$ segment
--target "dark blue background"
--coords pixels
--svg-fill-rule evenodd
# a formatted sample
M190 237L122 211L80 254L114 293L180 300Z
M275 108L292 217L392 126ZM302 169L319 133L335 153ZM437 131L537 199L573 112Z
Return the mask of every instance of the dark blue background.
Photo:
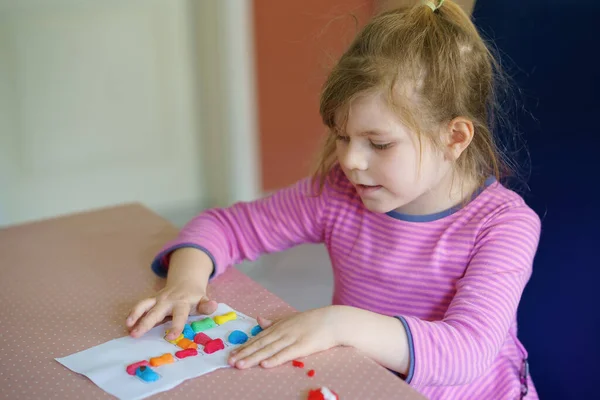
M600 167L600 132L598 128L600 80L599 66L600 34L600 2L576 0L551 1L531 0L477 0L474 12L474 22L502 53L505 66L521 93L516 93L522 107L514 110L515 120L530 153L529 191L523 193L527 202L542 218L542 235L532 278L524 293L518 316L520 329L519 336L529 351L531 372L541 399L592 398L598 395L600 322L600 259L597 252L600 247L600 213L595 194Z

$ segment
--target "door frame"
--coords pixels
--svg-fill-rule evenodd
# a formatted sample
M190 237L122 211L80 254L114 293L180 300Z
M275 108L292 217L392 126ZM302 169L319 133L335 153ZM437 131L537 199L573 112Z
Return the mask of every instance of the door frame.
M201 155L203 160L207 186L206 190L209 206L221 206L236 202L256 199L261 193L257 119L256 78L254 60L254 44L252 2L248 0L207 0L199 2L191 0L190 4L193 8L195 35L199 101L202 114L197 117L201 132Z

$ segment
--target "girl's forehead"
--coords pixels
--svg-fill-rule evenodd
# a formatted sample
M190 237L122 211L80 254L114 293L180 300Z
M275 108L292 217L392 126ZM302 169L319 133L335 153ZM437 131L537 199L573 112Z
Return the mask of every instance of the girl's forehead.
M356 98L349 104L345 118L345 128L346 130L358 133L366 131L380 131L378 132L394 131L404 128L404 125L400 119L398 114L394 111L383 93L373 93L364 95Z
M335 117L336 126L340 126L351 121L370 119L377 119L385 115L389 108L383 97L380 93L365 93L357 96L336 110Z

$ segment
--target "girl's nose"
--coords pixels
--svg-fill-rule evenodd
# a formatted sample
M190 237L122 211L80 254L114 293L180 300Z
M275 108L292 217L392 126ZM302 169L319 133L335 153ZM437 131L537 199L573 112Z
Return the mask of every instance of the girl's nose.
M343 150L339 161L345 169L352 170L358 170L365 171L368 167L368 157L365 153L364 149L359 148L359 146L350 143L345 146Z

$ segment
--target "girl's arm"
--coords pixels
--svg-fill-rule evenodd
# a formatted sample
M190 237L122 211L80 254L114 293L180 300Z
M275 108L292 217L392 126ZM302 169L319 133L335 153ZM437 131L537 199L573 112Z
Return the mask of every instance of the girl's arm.
M399 373L407 378L410 366L409 343L407 332L403 324L398 318L386 316L369 311L349 306L331 306L336 309L335 313L339 319L337 336L339 344L356 348L369 357L383 366Z
M310 179L305 179L264 199L251 202L239 203L224 209L213 209L203 212L187 224L175 239L166 244L152 263L152 268L159 276L168 276L166 287L154 296L139 301L132 309L126 320L126 325L131 331L132 337L140 337L168 315L173 315L173 324L167 338L173 339L179 336L190 313L195 311L202 314L211 314L216 308L217 304L206 297L206 288L209 279L215 277L231 265L247 259L254 260L264 253L282 250L301 243L322 241L324 236L324 219L327 187L320 196Z
M281 251L302 243L318 243L324 240L324 216L328 187L325 187L323 194L317 196L316 187L308 177L287 188L280 190L265 198L250 202L239 202L228 208L214 208L201 213L184 226L176 239L166 244L152 263L152 268L159 276L166 276L170 255L179 248L195 248L203 251L211 258L214 269L211 278L220 274L229 266L245 260L256 260L261 254Z

